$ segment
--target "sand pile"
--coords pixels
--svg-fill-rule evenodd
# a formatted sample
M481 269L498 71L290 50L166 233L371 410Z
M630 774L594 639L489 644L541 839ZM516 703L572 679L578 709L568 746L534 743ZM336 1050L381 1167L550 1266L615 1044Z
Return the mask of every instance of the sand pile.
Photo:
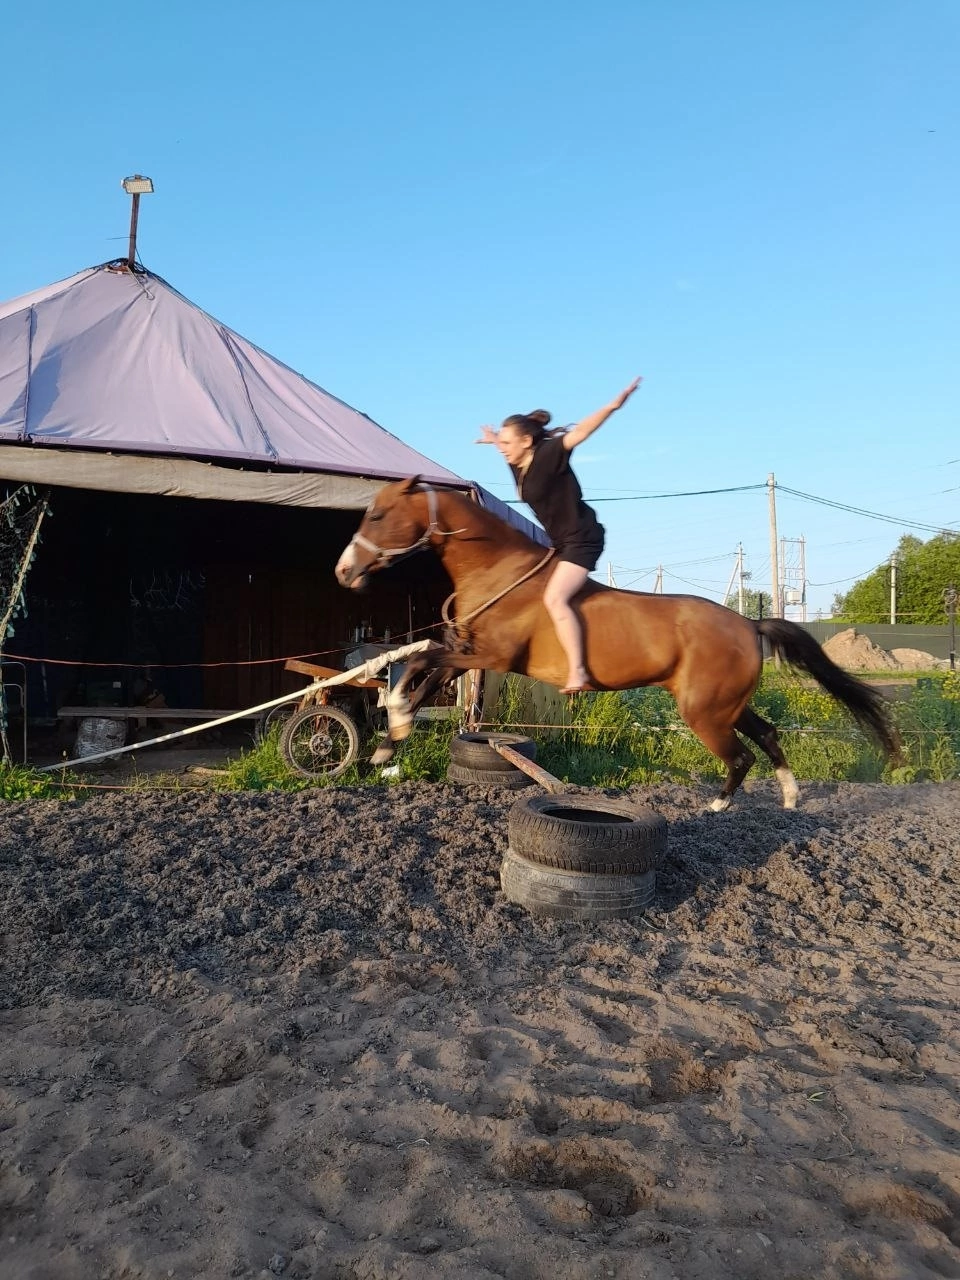
M857 632L853 627L831 636L823 645L824 650L833 661L846 670L876 672L901 670L900 664L890 653L874 643L868 636Z
M932 670L949 670L950 665L948 659L939 659L924 651L913 648L896 647L890 650L891 655L903 670L917 671Z
M940 670L949 669L949 661L939 659L924 651L912 648L898 648L888 651L875 644L868 636L857 632L855 628L849 628L830 637L822 646L833 661L846 670L867 672Z

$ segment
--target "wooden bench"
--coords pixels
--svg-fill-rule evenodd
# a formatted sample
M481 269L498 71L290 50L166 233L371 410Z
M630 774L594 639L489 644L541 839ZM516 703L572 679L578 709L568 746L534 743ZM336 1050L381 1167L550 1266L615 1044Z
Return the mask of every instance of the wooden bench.
M235 714L238 719L258 720L263 713L259 711L238 715L239 710L219 710L158 706L63 706L58 709L58 717L64 719L84 719L88 718L126 720L213 720ZM318 681L344 675L342 670L305 662L297 659L285 661L285 669ZM387 681L380 679L371 679L366 681L353 680L343 682L324 691L334 697L338 692L352 689L377 690L387 688ZM307 695L311 686L305 686L302 694Z
M197 720L216 719L230 715L236 715L238 711L171 707L141 706L65 706L58 709L58 717L65 719L128 719ZM258 719L261 712L248 712L239 718Z

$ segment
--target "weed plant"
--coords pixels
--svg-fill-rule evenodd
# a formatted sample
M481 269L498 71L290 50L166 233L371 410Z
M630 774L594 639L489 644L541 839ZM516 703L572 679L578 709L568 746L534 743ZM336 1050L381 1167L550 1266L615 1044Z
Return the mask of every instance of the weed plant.
M41 799L75 799L68 777L55 777L48 774L0 760L0 802Z
M681 721L672 696L659 687L584 696L550 710L534 710L533 682L512 675L502 682L492 727L531 734L538 743L538 762L554 775L578 785L617 788L659 782L719 782L726 770ZM893 701L890 712L903 740L903 759L888 764L838 703L807 680L768 664L752 704L759 714L776 725L790 766L800 780L887 782L942 781L960 777L960 675L935 673L920 677L909 699ZM388 776L368 763L377 739L363 742L358 762L334 781L304 779L287 768L279 752L279 726L255 747L235 758L211 785L222 791L297 791L316 786L367 786L396 780L441 781L446 778L451 739L460 727L452 720L420 721L394 758L399 773ZM69 780L0 762L0 801L70 797ZM752 776L770 776L773 768L758 749Z
M256 746L229 763L215 783L216 789L223 791L251 790L256 791L297 791L312 787L377 785L398 780L440 781L445 778L449 760L450 740L459 727L454 722L445 720L419 722L394 759L399 772L385 777L382 769L368 763L379 739L378 734L361 743L359 758L349 769L334 779L308 779L289 770L278 748L282 726L277 726Z
M888 763L840 704L808 680L768 664L752 704L759 714L776 725L786 757L798 779L906 782L926 780L941 781L960 777L960 679L953 673L920 678L910 698L891 703L891 716L903 739L903 759ZM668 780L686 782L721 780L726 770L681 721L673 697L661 688L647 688L578 698L568 713L559 712L553 725L533 731L538 740L538 761L559 777L576 784L617 787ZM503 684L496 719L501 726L522 731L524 722L516 714L525 706L521 679L513 676ZM757 749L753 776L772 776L772 765Z

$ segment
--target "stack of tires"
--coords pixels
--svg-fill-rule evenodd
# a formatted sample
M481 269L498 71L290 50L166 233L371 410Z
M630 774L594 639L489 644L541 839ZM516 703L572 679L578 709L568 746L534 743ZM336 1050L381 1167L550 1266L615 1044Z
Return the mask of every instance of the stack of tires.
M497 742L509 747L530 761L536 761L536 744L531 738L510 733L466 732L455 736L451 741L447 780L460 784L496 787L514 790L530 785L531 778L513 765L495 750L493 743Z
M505 897L536 915L592 921L629 918L642 915L655 896L657 867L667 846L667 822L660 814L619 801L587 794L551 794L519 799L509 814L508 849L501 867L501 884Z

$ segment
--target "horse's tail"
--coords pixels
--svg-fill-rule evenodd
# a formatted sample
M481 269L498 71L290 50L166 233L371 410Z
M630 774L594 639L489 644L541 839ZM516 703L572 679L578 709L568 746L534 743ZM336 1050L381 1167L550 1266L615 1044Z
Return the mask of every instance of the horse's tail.
M808 673L832 696L845 706L864 730L877 741L889 757L898 758L901 748L899 736L889 717L889 703L879 692L845 672L830 659L816 640L800 626L790 621L776 618L765 618L756 623L757 630L786 661Z

